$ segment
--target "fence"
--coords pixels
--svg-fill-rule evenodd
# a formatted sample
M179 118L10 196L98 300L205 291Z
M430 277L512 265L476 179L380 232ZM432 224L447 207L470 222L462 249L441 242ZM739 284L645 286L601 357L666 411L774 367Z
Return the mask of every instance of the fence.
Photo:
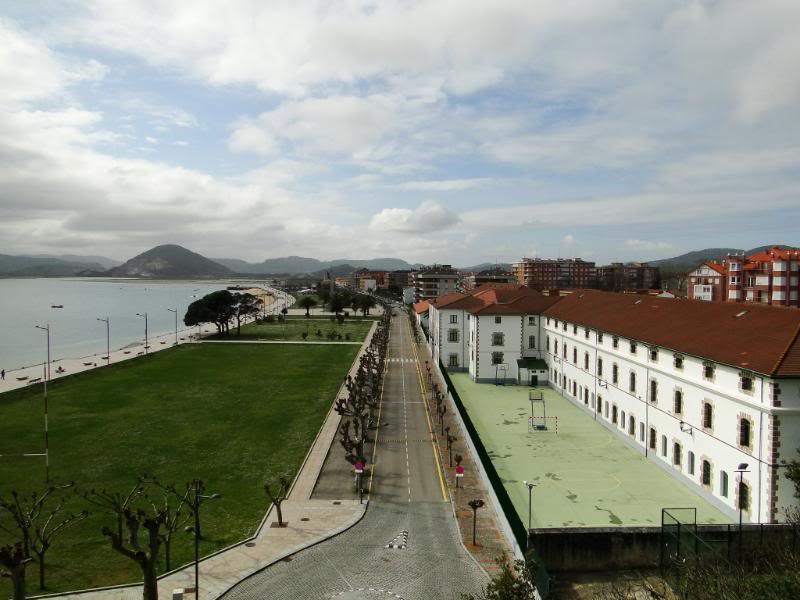
M444 366L439 362L439 371L467 432L487 478L519 548L526 548L526 556L532 564L532 575L541 597L546 597L550 591L551 580L545 566L533 547L528 544L528 532L517 513L499 476L463 403Z

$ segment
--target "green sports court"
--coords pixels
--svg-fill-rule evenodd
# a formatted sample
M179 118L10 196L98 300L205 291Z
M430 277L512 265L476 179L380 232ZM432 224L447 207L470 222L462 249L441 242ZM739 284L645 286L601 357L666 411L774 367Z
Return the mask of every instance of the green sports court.
M466 373L451 373L451 378L488 453L523 523L528 524L528 492L523 480L534 481L532 527L548 528L555 527L648 526L660 525L662 507L697 507L697 523L730 523L730 519L704 499L664 472L641 453L633 449L579 408L549 388L542 388L548 416L558 416L556 434L553 419L548 419L548 431L528 432L530 409L529 388L525 386L499 386L473 383ZM542 414L538 405L535 413Z

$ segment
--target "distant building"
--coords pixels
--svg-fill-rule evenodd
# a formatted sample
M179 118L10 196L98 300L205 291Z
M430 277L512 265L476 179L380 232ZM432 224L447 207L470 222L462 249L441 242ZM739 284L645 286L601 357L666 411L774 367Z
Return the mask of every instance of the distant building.
M415 292L415 301L427 300L434 299L449 293L455 292L458 288L459 274L449 265L435 265L428 267L424 267L420 270L413 273L412 275Z
M728 255L722 263L708 262L702 264L687 274L687 290L690 298L709 301L752 302L781 306L800 307L800 248L787 248L773 247L751 255L734 254Z
M632 263L615 263L597 268L597 278L598 288L606 291L647 290L659 287L660 283L660 272L658 267L643 263L636 262Z
M412 270L398 270L396 271L392 271L388 273L388 286L392 286L402 290L406 288L413 287L412 276Z
M707 261L688 273L687 278L687 294L689 298L697 300L710 301L723 301L726 297L726 283L725 266L721 263L713 261Z
M518 283L537 290L559 288L585 288L596 287L597 271L594 262L585 261L580 258L556 259L523 258L520 262L513 264L512 269Z
M477 273L472 273L463 278L462 282L464 289L469 290L477 288L484 284L499 283L516 283L516 276L512 273L499 268L494 268L481 271Z

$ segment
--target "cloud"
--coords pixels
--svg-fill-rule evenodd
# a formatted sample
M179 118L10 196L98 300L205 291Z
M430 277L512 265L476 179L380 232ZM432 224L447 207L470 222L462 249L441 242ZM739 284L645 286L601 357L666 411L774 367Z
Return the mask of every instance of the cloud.
M571 234L567 234L562 238L561 243L563 246L567 247L571 247L575 245L576 241L575 237Z
M396 187L400 189L415 191L459 191L468 189L478 187L487 182L488 180L484 178L474 178L470 179L453 179L443 180L411 181L405 182Z
M441 204L431 201L424 201L416 209L396 208L386 208L373 216L370 222L370 228L377 231L397 233L429 233L451 227L459 221L459 217Z
M631 248L638 250L667 250L672 248L673 246L666 242L650 240L629 239L625 241L625 246Z

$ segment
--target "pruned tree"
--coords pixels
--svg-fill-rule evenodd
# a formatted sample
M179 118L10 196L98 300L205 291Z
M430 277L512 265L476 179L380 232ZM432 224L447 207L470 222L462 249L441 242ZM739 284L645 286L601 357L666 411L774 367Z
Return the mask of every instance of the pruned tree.
M191 484L187 483L184 489L179 489L173 484L166 485L161 483L153 477L151 483L161 491L161 499L151 501L151 506L154 514L160 510L164 515L164 526L159 534L164 550L164 564L166 572L171 570L171 545L174 534L185 526L191 518L192 514L190 499L192 492Z
M124 511L131 506L136 499L144 493L146 476L138 478L136 483L131 489L126 492L107 491L106 489L98 490L92 489L82 494L82 497L91 504L100 508L105 512L115 517L117 522L117 535L122 539L123 531Z
M39 567L39 590L45 590L45 559L47 551L51 548L53 542L61 533L85 519L89 516L89 512L85 510L75 513L62 514L65 500L62 496L44 521L35 525L33 538L31 542L32 551L36 555Z
M127 508L122 512L127 532L127 539L123 538L107 527L103 527L102 533L111 540L111 545L114 550L138 564L141 570L143 578L143 600L157 600L158 596L157 577L157 566L159 553L162 540L162 531L165 525L166 515L163 511L154 507L154 512L150 514L140 508L135 509ZM143 528L147 538L140 542L140 533Z
M27 566L32 560L25 552L23 542L20 541L13 544L0 547L0 576L6 578L10 578L12 582L13 595L12 596L13 600L25 600L26 596L25 583L25 574Z
M290 478L286 475L282 475L278 477L277 482L268 482L264 484L264 489L267 496L273 504L277 512L278 522L278 527L283 527L287 524L283 523L282 504L287 498L291 484Z

